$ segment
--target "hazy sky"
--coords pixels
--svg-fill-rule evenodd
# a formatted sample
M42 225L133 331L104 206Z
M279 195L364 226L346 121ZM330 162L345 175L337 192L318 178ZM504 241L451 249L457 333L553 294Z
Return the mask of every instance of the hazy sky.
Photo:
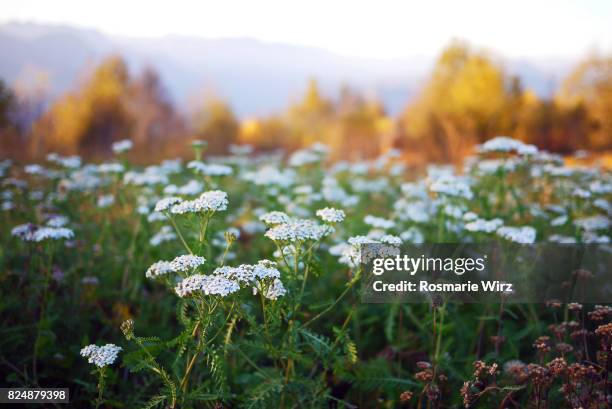
M181 0L163 1L107 0L101 1L73 0L2 0L0 21L28 21L65 24L96 28L106 33L136 36L159 36L169 34L195 35L205 37L252 37L264 40L322 47L341 54L369 57L400 58L419 54L434 55L453 37L464 38L480 46L489 47L511 57L578 56L596 50L603 52L612 52L612 0L508 0L504 1L486 0L395 0L358 1L328 0L293 1L289 0Z

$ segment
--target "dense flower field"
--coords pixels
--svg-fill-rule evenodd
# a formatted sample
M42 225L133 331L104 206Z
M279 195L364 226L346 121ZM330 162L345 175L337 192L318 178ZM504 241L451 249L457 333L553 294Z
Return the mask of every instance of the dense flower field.
M126 155L132 144L126 140L114 144L115 160L103 163L83 163L80 158L49 154L45 163L20 165L7 160L0 162L1 212L0 384L14 386L69 387L73 407L160 408L240 407L257 408L529 407L607 408L612 400L609 380L612 308L551 302L546 305L370 304L361 303L359 252L362 243L471 242L497 241L610 244L612 174L596 167L565 167L562 158L509 138L497 137L480 146L475 157L467 159L463 167L430 166L424 174L406 168L395 150L371 161L329 163L327 147L318 144L291 154L254 155L249 146L233 146L229 157L204 157L205 143L194 142L194 161L169 160L143 168L130 164Z

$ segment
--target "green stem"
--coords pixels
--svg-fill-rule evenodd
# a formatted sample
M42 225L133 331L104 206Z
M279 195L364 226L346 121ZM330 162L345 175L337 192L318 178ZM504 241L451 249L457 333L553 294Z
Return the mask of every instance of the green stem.
M339 302L351 289L356 283L359 279L361 274L361 268L356 274L354 278L350 281L345 289L335 301L331 305L311 319L302 325L301 328L304 328L311 324L317 320L335 307Z
M98 397L96 401L96 405L95 408L98 409L103 402L103 394L105 387L105 373L106 369L107 368L103 367L98 370L99 375L98 388Z
M53 253L48 244L45 249L48 254L47 267L45 270L44 279L44 288L41 303L39 319L36 328L36 334L33 351L33 360L32 365L34 382L38 382L37 373L37 365L38 353L41 335L42 325L44 321L48 299L50 281L50 277L52 273L52 269Z
M186 242L173 217L168 214L169 215L167 215L169 219L181 241L184 246L190 254L193 254L193 252L189 246Z

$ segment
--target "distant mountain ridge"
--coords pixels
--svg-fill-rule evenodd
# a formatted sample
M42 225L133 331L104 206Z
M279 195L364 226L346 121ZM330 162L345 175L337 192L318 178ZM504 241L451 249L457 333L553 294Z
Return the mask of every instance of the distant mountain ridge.
M228 38L212 39L173 35L156 38L136 38L107 35L90 29L30 23L10 23L0 24L0 77L10 84L14 83L28 68L47 72L50 77L50 91L54 97L73 87L86 69L92 67L109 54L117 53L123 56L134 71L150 64L158 71L174 102L183 107L188 98L208 90L227 100L241 117L279 112L301 95L309 78L316 78L326 94L335 95L343 83L383 102L390 115L398 114L418 89L434 62L435 56L420 56L402 60L381 60L342 56L319 48L266 42L250 38ZM571 66L570 62L537 62L523 60L507 62L510 70L521 77L525 85L541 94L549 94L561 77Z

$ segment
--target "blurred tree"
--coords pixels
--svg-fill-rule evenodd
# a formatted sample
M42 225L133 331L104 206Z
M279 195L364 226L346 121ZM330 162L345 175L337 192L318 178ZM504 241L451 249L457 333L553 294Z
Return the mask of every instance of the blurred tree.
M183 121L175 111L157 72L152 67L146 67L140 76L131 83L129 93L126 97L126 103L130 118L132 118L132 131L130 135L135 144L152 148L159 147L159 143L165 143L170 139L184 133Z
M407 108L402 120L407 137L414 143L421 145L432 159L443 160L457 160L475 143L481 142L497 133L510 131L515 121L514 115L510 114L520 99L521 87L518 80L505 75L500 65L494 62L488 54L472 50L467 44L455 40L440 56L429 80L418 99Z
M240 128L239 123L230 106L226 103L216 98L211 97L207 99L201 108L197 110L193 116L192 121L193 132L196 139L202 139L208 141L208 151L216 154L225 152L229 145L236 142L238 138Z
M88 80L79 89L64 96L54 103L49 110L35 125L34 131L36 139L35 149L52 149L65 152L77 152L81 151L100 152L108 151L112 141L130 136L130 117L124 100L129 84L129 76L125 62L120 57L112 56L103 61L96 69Z
M333 118L334 111L332 102L325 98L321 95L317 81L311 78L307 87L306 92L302 100L289 108L287 115L287 119L290 132L290 140L285 142L284 147L291 149L312 144L317 141L324 141L329 138L329 126Z
M588 140L588 117L583 105L567 106L562 106L554 100L547 99L541 100L532 91L526 91L523 96L522 104L520 108L516 130L514 136L526 142L534 144L543 149L554 152L569 153L581 147L584 141Z
M241 127L240 132L239 142L253 145L262 150L271 151L279 149L286 146L290 136L288 125L284 119L278 116L271 116L260 119L252 119L244 121Z
M0 130L4 129L13 123L13 114L14 112L16 99L11 89L0 78Z
M50 76L47 71L32 66L28 66L20 73L13 86L16 102L15 123L18 133L23 136L27 135L31 130L32 126L43 114L49 99L49 90Z
M340 92L340 98L337 109L337 119L332 134L327 141L331 146L336 156L346 159L361 159L375 156L390 148L393 143L393 121L385 115L384 107L379 102L368 100L348 87L344 85Z
M580 146L598 149L612 149L612 57L591 56L577 66L575 70L566 78L556 98L557 102L565 109L582 112L586 111L589 122L589 129L587 141Z

